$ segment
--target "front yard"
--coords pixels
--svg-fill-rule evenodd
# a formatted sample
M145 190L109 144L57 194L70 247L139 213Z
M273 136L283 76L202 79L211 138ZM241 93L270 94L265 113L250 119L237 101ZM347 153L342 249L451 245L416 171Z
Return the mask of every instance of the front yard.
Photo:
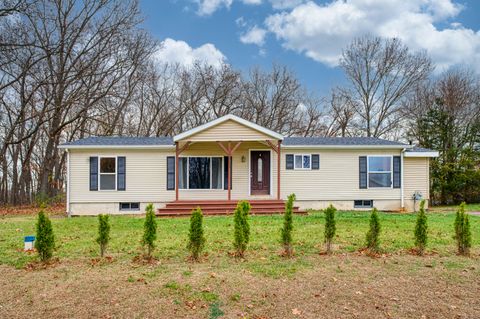
M207 241L205 253L200 264L193 264L188 261L186 248L189 220L185 218L158 219L159 230L155 255L159 262L153 264L139 264L132 260L142 252L140 242L143 229L143 217L111 216L112 238L107 255L113 258L98 262L98 246L95 242L98 220L92 217L52 218L57 247L55 253L60 263L45 270L24 270L36 257L22 251L23 236L35 234L35 216L4 217L0 219L0 286L0 317L110 317L130 317L133 312L138 317L166 317L217 318L224 312L224 318L271 318L396 317L428 318L451 317L469 318L480 317L480 307L478 300L480 265L480 216L470 216L473 241L472 258L456 256L453 235L454 213L430 213L428 255L424 257L412 256L409 251L413 245L414 214L381 213L383 256L371 259L358 251L364 244L368 223L368 213L352 212L338 212L337 217L337 235L335 239L335 255L323 256L323 213L317 212L305 216L294 216L295 257L291 259L280 257L279 232L282 222L282 215L250 217L252 237L244 262L231 257L233 236L233 217L205 217L204 222Z

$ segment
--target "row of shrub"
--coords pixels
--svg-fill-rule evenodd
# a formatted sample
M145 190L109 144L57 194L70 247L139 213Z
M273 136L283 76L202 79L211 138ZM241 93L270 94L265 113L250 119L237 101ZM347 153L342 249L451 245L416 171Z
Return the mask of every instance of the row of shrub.
M234 212L234 247L236 257L244 258L250 238L249 216L251 207L248 201L240 201ZM193 261L198 261L206 241L203 226L203 215L200 208L196 208L191 213L187 248ZM53 229L50 221L43 211L39 212L37 226L37 234L35 246L42 261L48 261L52 256L54 248L54 238ZM457 211L454 226L454 237L456 241L458 253L462 255L469 255L472 244L469 217L465 212L465 204L461 203ZM292 194L288 198L285 208L283 225L281 229L281 242L283 249L283 254L288 257L293 255L292 235L293 229L293 204L296 196ZM146 207L146 213L142 243L146 249L145 258L151 259L157 236L157 223L152 203ZM417 215L416 224L414 229L415 247L418 254L423 256L428 240L428 221L424 206L426 201L422 201ZM366 243L365 248L372 253L378 253L380 249L380 240L381 226L377 210L373 208L370 217L369 228L366 234ZM325 219L324 240L326 252L331 253L336 230L336 223L335 216L337 209L331 205L324 210ZM100 256L104 257L110 238L110 224L108 215L99 215L98 233L97 242L100 248Z

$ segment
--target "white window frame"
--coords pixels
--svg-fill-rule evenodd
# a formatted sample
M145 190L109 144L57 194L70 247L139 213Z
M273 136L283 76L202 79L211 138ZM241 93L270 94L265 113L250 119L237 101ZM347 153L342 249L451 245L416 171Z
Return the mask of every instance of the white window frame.
M107 191L105 192L112 191L117 191L117 182L118 176L117 178L118 170L117 164L118 162L118 156L110 155L101 155L103 156L98 156L98 190L101 191ZM101 173L101 159L103 158L114 158L115 160L115 173ZM101 189L101 185L100 181L101 179L101 175L114 175L115 177L115 188L113 189Z
M367 158L367 188L370 189L388 189L388 188L392 189L393 187L393 155L368 155ZM372 173L381 173L385 174L389 172L387 171L370 171L369 164L371 156L372 157L389 157L390 159L390 186L380 187L370 187L370 181L369 174Z
M179 186L179 190L186 191L223 191L224 189L224 182L225 184L224 177L225 160L224 156L216 156L212 155L208 156L196 155L194 156L179 156L179 160L181 158L186 158L187 160L186 170L187 176L187 188L180 188ZM210 158L209 171L210 169L210 188L192 189L190 188L189 173L189 158ZM212 162L213 164L212 158L221 158L222 165L221 172L222 180L221 187L219 188L212 188ZM179 177L179 182L180 180L180 175ZM178 174L180 173L179 171Z
M294 158L294 170L311 170L312 168L312 154L293 154ZM310 167L308 168L303 167L304 161L303 163L303 158L304 156L308 156L310 159ZM301 168L297 168L296 165L296 156L301 156L302 160L302 166Z

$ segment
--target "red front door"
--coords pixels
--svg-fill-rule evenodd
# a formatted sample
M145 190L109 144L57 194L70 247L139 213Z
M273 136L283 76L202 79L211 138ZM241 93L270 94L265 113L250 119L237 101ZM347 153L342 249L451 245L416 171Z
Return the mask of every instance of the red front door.
M266 195L270 194L270 151L251 151L250 162L250 175L251 195Z

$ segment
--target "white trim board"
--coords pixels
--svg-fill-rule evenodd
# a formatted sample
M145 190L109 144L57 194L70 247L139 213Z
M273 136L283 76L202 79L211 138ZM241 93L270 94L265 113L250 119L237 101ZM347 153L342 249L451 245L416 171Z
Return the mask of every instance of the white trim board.
M440 156L438 151L431 151L429 152L404 152L404 156L407 157L432 157L432 158Z
M250 128L265 134L278 140L283 140L283 135L280 134L259 125L241 118L231 114L223 116L207 123L194 128L174 136L174 142L181 140L207 129L227 121L230 120L234 121L243 125Z

